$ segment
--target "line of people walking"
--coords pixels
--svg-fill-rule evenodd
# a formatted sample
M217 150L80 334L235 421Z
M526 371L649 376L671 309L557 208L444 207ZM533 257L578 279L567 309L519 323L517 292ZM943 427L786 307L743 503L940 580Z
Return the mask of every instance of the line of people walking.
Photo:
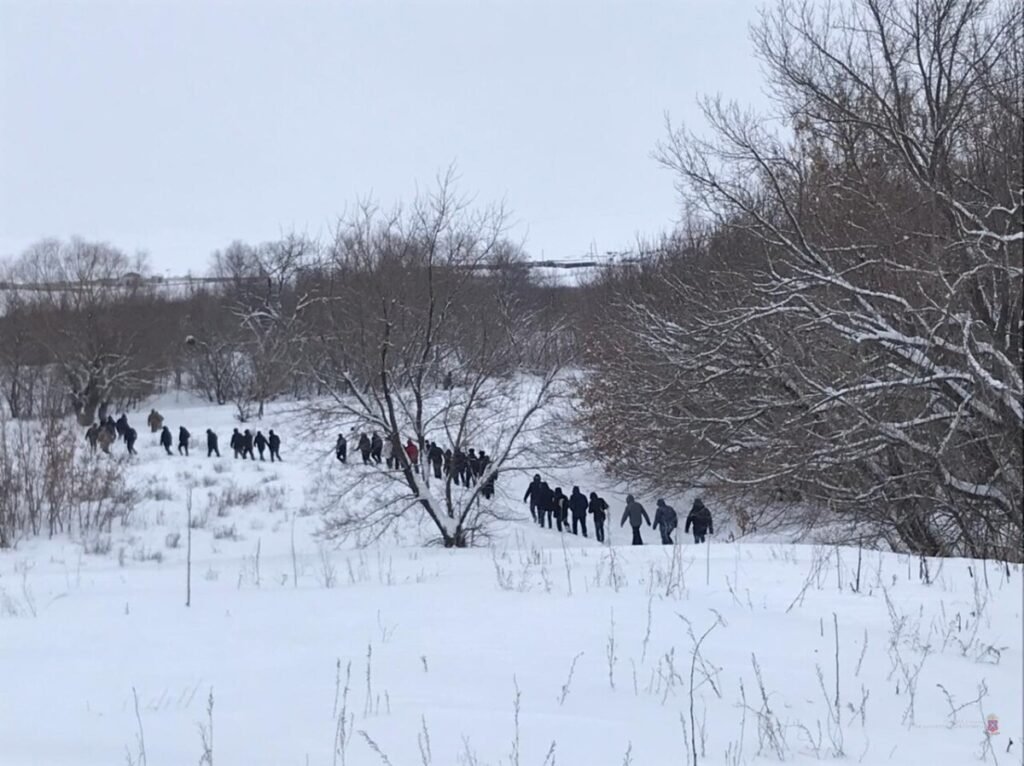
M92 451L99 449L110 455L110 446L120 438L125 442L128 454L137 455L134 448L137 438L137 431L129 425L126 413L122 413L117 422L110 415L101 423L95 423L87 429L85 437ZM265 461L265 455L269 453L270 462L282 461L280 452L281 444L280 436L271 428L266 436L258 429L254 436L248 428L242 433L235 427L230 443L235 458L256 460L256 451L261 461ZM159 443L168 455L173 455L174 440L171 430L164 422L163 417L154 408L146 419L152 433L159 433ZM192 435L185 426L179 426L176 452L182 456L189 456ZM211 429L206 429L207 457L220 456L218 435Z
M600 542L605 542L605 524L609 507L608 503L595 492L589 493L589 498L581 492L579 486L574 486L569 497L564 494L561 487L551 488L548 483L541 478L540 474L535 474L524 495L523 501L528 502L532 519L543 528L547 522L547 528L551 529L555 526L559 532L569 531L570 527L569 520L571 515L571 532L587 537L587 514L593 518L595 537Z
M608 503L595 492L590 492L588 497L575 485L568 497L560 487L552 488L536 473L524 494L523 501L528 502L533 521L550 529L556 526L559 532L570 531L569 520L571 516L571 533L587 537L587 515L592 516L596 540L605 542L605 524L609 508ZM633 545L644 545L641 530L646 524L659 532L662 545L673 545L672 535L678 526L678 515L674 508L659 497L653 521L649 517L645 508L631 493L626 499L626 505L620 521L620 527L630 524ZM689 533L692 527L695 543L705 543L707 534L713 534L713 520L710 512L701 499L697 497L686 519L684 531Z
M425 440L422 451L410 436L403 445L398 439L384 438L375 431L358 433L353 429L348 438L339 432L335 445L335 455L339 462L348 463L348 443L353 440L364 465L384 464L390 469L402 468L401 457L403 453L412 470L419 472L426 477L430 475L439 480L451 479L454 484L466 487L475 486L482 481L481 495L488 500L493 496L498 471L492 468L492 460L485 450L470 448L465 452L460 448L444 449L434 441Z

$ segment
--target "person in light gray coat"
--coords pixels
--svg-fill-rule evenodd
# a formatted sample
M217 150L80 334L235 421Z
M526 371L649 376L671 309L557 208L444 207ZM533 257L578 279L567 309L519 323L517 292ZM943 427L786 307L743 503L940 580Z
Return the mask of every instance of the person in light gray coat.
M640 533L640 529L643 524L651 525L650 519L643 506L635 500L634 496L630 494L626 499L626 506L620 523L620 527L625 525L626 520L629 519L633 534L632 541L632 545L643 545L643 541Z
M657 501L657 508L652 526L660 532L662 545L673 545L671 534L678 525L678 516L675 510L670 506L666 504L664 500L659 498Z

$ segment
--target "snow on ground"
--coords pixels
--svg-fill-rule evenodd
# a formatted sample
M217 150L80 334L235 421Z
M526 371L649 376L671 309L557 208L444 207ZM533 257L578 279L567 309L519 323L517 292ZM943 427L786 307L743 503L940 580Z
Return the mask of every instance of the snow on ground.
M273 409L259 426L282 434L284 464L235 461L227 448L233 411L184 400L157 402L173 432L183 423L195 436L192 457L167 457L146 432L130 471L147 498L127 529L115 529L109 543L39 540L0 554L0 761L4 766L141 763L151 766L199 763L208 742L217 764L494 764L692 764L731 764L844 760L867 764L1022 763L1022 569L966 560L930 561L926 579L917 558L819 546L740 542L692 546L680 532L677 547L628 547L628 534L613 523L611 547L539 529L530 524L521 497L528 476L502 475L498 500L521 512L524 521L507 525L492 548L450 552L413 543L426 527L368 549L328 548L315 539L314 478L328 470L345 482L367 468L333 462L331 433L318 445L299 448L299 421L284 409ZM191 484L194 514L191 607L186 608L186 494ZM206 459L204 432L209 425L220 434L222 459ZM557 476L563 487L599 485L599 476ZM998 716L999 734L986 736L986 717ZM608 493L616 523L622 494ZM147 410L129 416L138 428Z

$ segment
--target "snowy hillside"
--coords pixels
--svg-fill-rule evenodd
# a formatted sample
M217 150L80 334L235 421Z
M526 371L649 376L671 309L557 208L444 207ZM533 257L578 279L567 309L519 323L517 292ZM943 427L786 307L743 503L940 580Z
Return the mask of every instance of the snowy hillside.
M329 547L317 540L316 481L326 471L352 481L371 468L334 461L332 435L300 448L301 424L295 415L277 407L257 426L282 435L282 464L235 461L226 445L234 424L231 409L158 402L173 432L183 424L195 435L191 457L167 456L143 427L129 474L146 499L127 527L85 546L65 540L30 540L0 555L0 761L4 766L213 763L252 766L362 764L616 765L802 763L839 759L866 764L1022 763L1022 568L958 559L930 560L842 548L743 541L696 546L679 531L677 546L632 548L619 525L623 494L608 490L612 529L610 546L534 527L521 500L528 476L501 475L495 499L523 517L503 527L493 546L456 551L422 547L415 509L401 532L370 548ZM191 607L186 607L187 498L192 489ZM603 488L597 472L556 476L564 487ZM222 458L206 459L205 428L219 432ZM137 428L145 421L145 410L129 414Z

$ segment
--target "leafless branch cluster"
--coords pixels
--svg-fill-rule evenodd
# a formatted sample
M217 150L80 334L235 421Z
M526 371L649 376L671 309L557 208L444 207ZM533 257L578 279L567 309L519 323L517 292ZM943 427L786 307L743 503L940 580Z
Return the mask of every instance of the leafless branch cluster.
M715 99L702 103L714 135L712 139L672 128L657 157L675 173L692 223L662 248L669 255L604 277L591 288L610 307L586 343L597 372L584 389L585 423L604 458L634 477L677 486L699 481L729 492L799 502L832 511L847 523L847 539L877 539L893 548L931 555L966 555L1020 560L1022 531L1022 310L1024 65L1021 8L1013 2L852 0L833 4L781 2L763 15L753 35L778 110L769 120Z

